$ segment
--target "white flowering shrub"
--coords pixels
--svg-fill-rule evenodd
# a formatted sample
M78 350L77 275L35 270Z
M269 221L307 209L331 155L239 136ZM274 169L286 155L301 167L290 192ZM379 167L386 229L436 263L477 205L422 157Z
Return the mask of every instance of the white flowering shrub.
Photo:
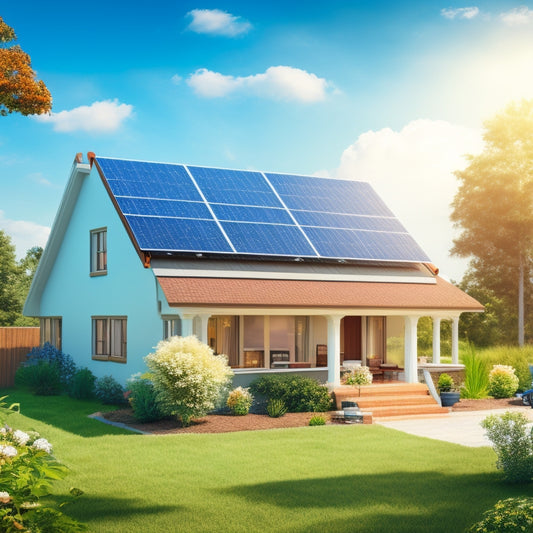
M372 383L373 376L368 366L357 366L350 373L345 374L344 378L347 385L367 385Z
M234 415L242 416L248 414L253 402L253 395L250 393L249 388L244 388L240 386L230 392L226 402L227 407L231 410Z
M155 352L146 356L145 361L150 371L151 379L157 392L158 401L167 413L177 416L184 426L188 426L193 418L204 416L217 405L229 385L233 373L227 362L227 357L223 355L215 355L210 347L200 342L195 336L181 337L176 336L160 342L157 346Z

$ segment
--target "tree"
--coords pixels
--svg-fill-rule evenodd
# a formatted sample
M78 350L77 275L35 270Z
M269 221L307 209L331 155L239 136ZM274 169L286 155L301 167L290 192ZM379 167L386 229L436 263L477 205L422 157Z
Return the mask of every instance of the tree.
M3 21L0 16L0 115L4 116L13 112L18 112L24 115L48 113L52 106L51 94L43 81L36 79L36 75L31 66L31 57L19 47L21 46L10 44L17 39L14 30Z
M479 155L469 157L470 163L466 170L455 172L461 183L452 205L453 209L451 220L463 231L454 242L452 253L464 257L473 256L471 267L481 285L509 304L514 300L518 302L518 344L524 344L524 312L525 290L531 296L531 286L525 286L524 281L531 268L530 254L533 242L533 100L512 103L504 111L485 123L484 139L485 143L484 151Z

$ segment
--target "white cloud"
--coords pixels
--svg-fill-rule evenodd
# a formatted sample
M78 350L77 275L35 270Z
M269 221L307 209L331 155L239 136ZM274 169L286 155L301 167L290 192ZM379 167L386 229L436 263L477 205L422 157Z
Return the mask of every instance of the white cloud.
M35 120L46 123L52 123L54 131L63 132L83 131L91 133L107 133L116 131L122 125L123 121L132 116L134 106L120 103L116 100L97 101L89 106L81 106L68 111L62 111L58 113L52 113L49 115L40 115L34 116Z
M479 8L474 6L470 7L441 9L441 15L446 18L451 19L459 18L466 19L471 19L475 17L479 14Z
M199 96L210 98L224 97L232 93L249 93L261 97L277 100L297 100L303 102L314 102L324 100L327 93L327 88L332 85L326 80L304 70L287 66L275 66L267 69L264 73L241 77L236 77L215 72L205 69L199 69L188 78L187 82Z
M181 83L182 79L182 77L177 74L176 74L172 76L171 80L174 85L178 85Z
M249 22L231 14L217 9L212 10L206 9L195 9L186 14L193 18L188 27L193 32L204 34L218 35L230 37L234 37L241 34L247 33L253 27Z
M510 26L525 25L533 22L533 11L529 10L527 6L520 6L522 7L515 8L507 12L500 13L501 20L506 24Z
M11 237L11 241L15 246L17 259L23 258L28 250L34 246L40 246L44 248L50 232L50 227L42 226L30 221L8 219L4 217L4 213L0 209L0 227L5 233Z
M415 120L406 125L400 132L387 128L377 131L369 131L361 134L357 140L343 152L337 173L338 177L370 182L374 188L444 275L460 280L467 262L461 259L448 257L455 231L449 219L451 211L450 205L456 193L458 184L453 172L465 168L467 162L463 155L470 153L479 153L482 149L481 130L475 130L441 121Z

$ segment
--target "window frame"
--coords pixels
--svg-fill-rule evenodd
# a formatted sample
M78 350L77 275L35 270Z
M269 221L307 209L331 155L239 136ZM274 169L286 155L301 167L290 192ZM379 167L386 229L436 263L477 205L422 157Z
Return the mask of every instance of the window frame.
M40 337L40 345L41 347L47 342L55 346L58 350L62 350L62 317L58 316L47 316L45 317L39 317Z
M127 362L127 316L91 316L91 323L92 360L109 361L123 363ZM120 322L120 339L118 339L119 345L119 353L114 353L117 344L115 322ZM99 331L99 324L101 324L101 331Z
M182 324L181 317L176 315L161 315L163 326L162 339L165 340L175 335L180 336L182 335Z
M90 276L101 276L107 274L107 227L100 227L102 228L97 228L90 231ZM102 260L104 264L101 264Z

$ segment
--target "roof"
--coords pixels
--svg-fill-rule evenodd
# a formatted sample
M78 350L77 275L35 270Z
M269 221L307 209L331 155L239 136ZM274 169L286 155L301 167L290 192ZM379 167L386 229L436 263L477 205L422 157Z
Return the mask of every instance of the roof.
M273 279L228 279L214 278L168 277L158 276L157 278L170 306L179 307L184 306L229 307L324 308L432 310L446 310L478 312L483 311L483 305L450 283L437 276L436 283L416 283L329 281Z
M381 261L411 263L431 262L428 257L368 183L360 181L255 171L226 169L98 157L93 155L92 160L140 256L145 258L169 254L182 255L202 254L217 257L303 258L307 260L344 260L368 262Z

